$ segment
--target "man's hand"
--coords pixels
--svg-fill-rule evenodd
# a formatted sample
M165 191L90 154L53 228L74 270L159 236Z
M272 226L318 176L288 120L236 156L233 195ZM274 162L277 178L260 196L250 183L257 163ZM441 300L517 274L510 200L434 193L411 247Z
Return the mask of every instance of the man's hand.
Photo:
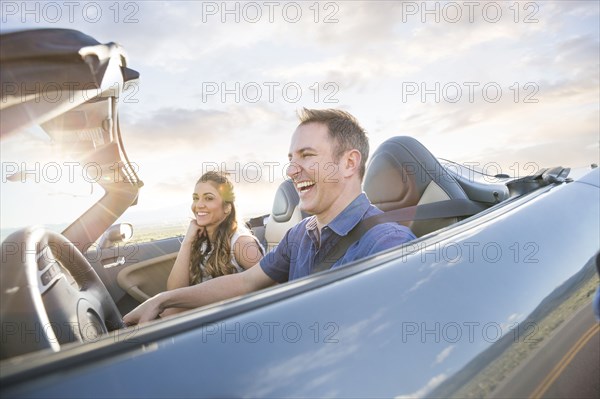
M147 322L156 319L163 310L160 306L160 294L158 294L138 306L122 318L126 326L130 326Z
M181 309L192 309L259 290L277 283L265 274L260 265L249 268L242 272L218 277L196 285L178 288L160 293L151 298L137 307L123 318L124 323L129 326L144 323L155 319L166 309L176 308Z

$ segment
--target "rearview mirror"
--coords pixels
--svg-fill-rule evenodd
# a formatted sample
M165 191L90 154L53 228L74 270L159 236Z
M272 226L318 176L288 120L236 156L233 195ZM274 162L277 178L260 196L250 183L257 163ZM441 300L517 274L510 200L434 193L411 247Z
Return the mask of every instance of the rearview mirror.
M100 239L99 244L99 248L102 249L108 248L119 242L125 242L131 239L133 235L133 228L132 224L126 223L121 223L119 224L113 225L104 233Z

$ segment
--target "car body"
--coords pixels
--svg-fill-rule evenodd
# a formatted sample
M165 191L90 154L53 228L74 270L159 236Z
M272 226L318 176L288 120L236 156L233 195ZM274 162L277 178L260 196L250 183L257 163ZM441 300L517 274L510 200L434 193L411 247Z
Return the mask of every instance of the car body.
M47 233L45 228L29 226L12 234L2 242L2 339L1 388L3 397L437 397L575 396L580 389L597 393L598 359L581 359L587 372L568 377L568 391L553 391L557 368L576 345L578 357L598 353L598 323L593 319L589 302L598 282L596 271L600 239L600 172L597 167L549 170L521 179L498 177L492 187L506 187L508 195L478 214L421 236L417 240L342 267L141 326L125 328L115 320L106 323L113 302L122 314L165 287L165 282L180 244L179 237L132 245L113 245L131 236L130 225L112 225L125 210L136 203L141 180L128 166L117 118L117 99L138 75L127 68L125 53L115 44L102 45L75 31L54 30L5 35L2 47L2 72L32 66L26 73L9 75L16 82L40 79L29 54L48 59L58 43L67 43L56 56L54 69L46 70L52 80L68 66L80 72L81 88L91 81L92 98L76 93L64 104L33 104L19 91L11 92L2 112L4 135L12 135L28 124L41 124L49 134L83 159L100 164L104 196L57 235ZM67 272L70 263L84 262L71 253L81 251L103 284L92 295L105 296L92 305L80 268ZM43 252L53 243L71 250L67 260ZM42 282L51 267L42 262L47 256L61 268ZM89 125L79 125L70 118L85 114ZM64 315L54 309L63 305L76 307ZM71 298L69 283L85 293ZM44 38L48 47L26 47ZM460 181L461 170L444 166ZM14 42L15 58L9 58L8 43ZM553 352L553 360L539 359Z

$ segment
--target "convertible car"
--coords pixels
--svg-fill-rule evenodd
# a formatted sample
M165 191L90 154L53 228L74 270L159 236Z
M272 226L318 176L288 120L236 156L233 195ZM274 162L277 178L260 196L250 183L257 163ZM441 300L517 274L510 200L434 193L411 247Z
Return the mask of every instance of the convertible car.
M132 245L134 225L114 222L131 206L138 206L138 194L144 187L126 155L119 122L120 99L140 76L128 66L126 54L117 43L102 44L76 30L50 29L7 33L0 38L2 92L1 113L3 164L2 215L30 213L34 222L2 232L0 390L3 397L395 397L600 397L600 330L590 304L598 283L600 228L600 173L596 165L579 168L549 166L524 177L488 176L454 162L437 159L413 137L391 137L372 153L363 188L373 203L385 211L401 210L397 222L410 224L418 239L335 270L323 271L298 280L135 327L124 328L121 315L163 289L180 244L180 236ZM282 182L274 199L271 213L247 221L256 236L272 249L288 228L306 216L297 208L298 196L290 182ZM38 194L37 187L57 176L49 165L72 168L73 175L84 176L83 195L75 189L75 181L53 183L50 193ZM72 212L71 224L43 223L59 210ZM37 206L24 209L23 200L33 197ZM81 207L82 198L93 203Z

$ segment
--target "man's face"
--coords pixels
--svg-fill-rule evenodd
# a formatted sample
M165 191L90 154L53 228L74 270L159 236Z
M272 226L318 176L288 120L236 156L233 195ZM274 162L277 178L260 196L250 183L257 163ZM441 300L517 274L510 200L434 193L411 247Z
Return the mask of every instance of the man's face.
M289 153L289 159L291 163L287 170L287 174L293 181L300 198L300 209L311 214L322 215L336 207L332 206L340 196L345 182L341 176L338 163L334 161L334 142L329 136L327 127L320 123L308 123L297 128L292 137Z

